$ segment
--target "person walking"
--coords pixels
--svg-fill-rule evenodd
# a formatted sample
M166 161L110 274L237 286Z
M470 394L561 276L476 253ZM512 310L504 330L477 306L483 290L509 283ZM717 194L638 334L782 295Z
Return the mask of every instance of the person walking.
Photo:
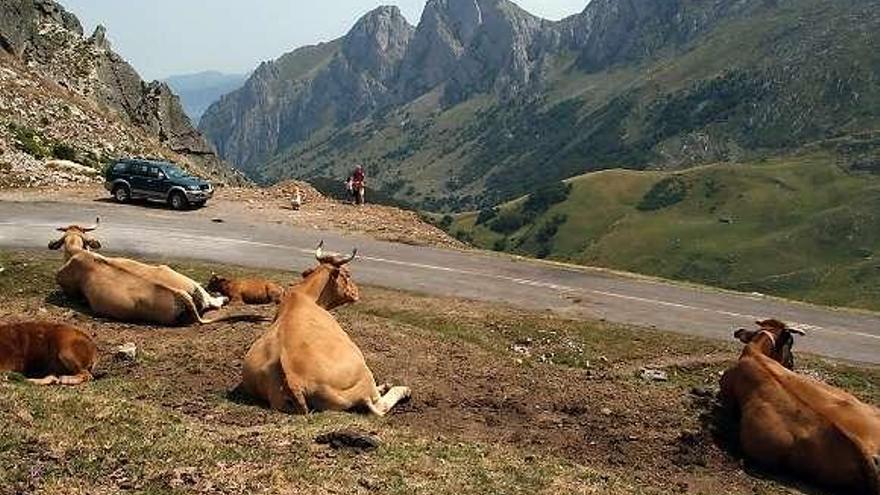
M357 165L348 182L351 184L350 189L353 199L354 204L359 205L365 205L365 173L362 165Z

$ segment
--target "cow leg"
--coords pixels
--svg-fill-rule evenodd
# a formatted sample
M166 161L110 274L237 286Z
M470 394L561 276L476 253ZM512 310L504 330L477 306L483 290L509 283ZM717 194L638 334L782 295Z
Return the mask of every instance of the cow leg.
M385 383L378 386L377 387L377 391L380 396L385 395L391 388L391 384L387 383Z
M376 402L370 401L367 402L367 406L371 413L378 416L384 416L396 405L401 401L410 397L411 395L411 390L407 387L397 386L399 387L393 387Z
M28 379L27 381L35 385L42 386L47 386L54 385L60 383L59 377L52 375L39 379Z
M58 379L60 385L69 386L74 386L82 384L91 381L93 377L89 371L83 371L76 375L72 375L60 376Z
M268 401L271 408L275 410L290 414L299 415L307 415L309 412L307 403L301 390L292 393L287 386L283 386L273 387L269 394Z

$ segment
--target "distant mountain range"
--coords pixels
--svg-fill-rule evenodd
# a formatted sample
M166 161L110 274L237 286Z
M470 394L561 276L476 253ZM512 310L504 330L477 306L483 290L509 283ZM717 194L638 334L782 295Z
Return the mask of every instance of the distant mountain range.
M209 106L217 101L224 95L240 88L248 78L249 74L227 74L216 71L205 71L191 74L171 76L163 80L179 95L181 102L186 113L194 123L198 123L202 115Z
M344 37L328 43L301 48L259 66L242 88L223 97L205 112L199 127L223 155L251 177L268 182L286 178L343 177L354 163L365 163L374 185L404 201L437 211L460 211L488 206L532 191L537 185L607 168L678 169L709 163L742 161L789 153L807 144L877 128L880 120L880 0L592 0L582 13L554 23L534 16L507 0L429 0L418 27L409 25L396 7L382 7L367 14Z

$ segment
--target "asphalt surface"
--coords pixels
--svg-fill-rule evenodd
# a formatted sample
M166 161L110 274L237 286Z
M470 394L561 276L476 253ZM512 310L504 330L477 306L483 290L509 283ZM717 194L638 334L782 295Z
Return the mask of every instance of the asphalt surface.
M357 282L429 294L504 303L529 309L550 310L572 317L595 318L720 339L731 339L734 329L753 326L754 320L775 317L808 331L808 336L800 338L795 348L821 355L880 365L880 314L824 308L761 296L726 292L577 267L561 266L487 253L454 251L377 241L367 237L263 223L257 218L229 218L218 224L202 212L178 212L133 205L1 201L0 206L0 246L8 248L43 248L58 235L54 228L71 224L89 224L100 215L102 222L97 235L107 250L160 259L194 259L254 267L290 270L298 273L313 263L313 249L323 239L329 250L347 251L356 246L361 254L353 269Z

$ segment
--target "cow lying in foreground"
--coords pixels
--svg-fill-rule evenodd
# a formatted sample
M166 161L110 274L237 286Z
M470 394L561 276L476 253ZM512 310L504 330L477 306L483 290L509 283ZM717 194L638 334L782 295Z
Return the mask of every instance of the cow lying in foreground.
M97 348L89 336L78 329L68 325L44 322L0 323L0 371L10 371L23 374L33 383L41 385L77 385L91 380L94 369L97 363Z
M73 226L57 229L64 233L61 238L48 244L50 249L63 249L66 262L56 275L56 280L68 297L84 297L95 314L123 321L140 321L172 326L184 322L197 322L206 324L239 317L227 316L211 320L204 319L201 315L204 311L221 308L227 298L213 298L197 283L166 266L154 266L123 258L108 258L90 250L100 248L100 243L90 238L89 233L95 229Z
M739 440L746 455L772 469L785 470L830 487L846 490L850 493L880 494L880 410L863 403L848 393L789 370L782 363L791 362L792 334L804 335L775 320L758 322L759 330L738 330L734 336L746 344L737 364L725 372L721 381L721 398L726 406L737 409L741 414Z
M361 351L327 310L358 301L358 289L345 265L354 259L356 252L347 257L324 256L320 245L316 254L319 265L303 274L304 279L298 284L287 289L277 311L275 320L269 331L253 344L245 358L242 383L238 389L251 396L266 401L273 409L301 415L317 411L343 411L358 410L381 416L386 414L400 401L411 396L407 387L378 387Z
M207 286L209 292L221 294L229 299L229 304L253 304L257 305L274 303L276 304L280 303L284 291L281 286L271 281L259 279L229 279L213 274Z

